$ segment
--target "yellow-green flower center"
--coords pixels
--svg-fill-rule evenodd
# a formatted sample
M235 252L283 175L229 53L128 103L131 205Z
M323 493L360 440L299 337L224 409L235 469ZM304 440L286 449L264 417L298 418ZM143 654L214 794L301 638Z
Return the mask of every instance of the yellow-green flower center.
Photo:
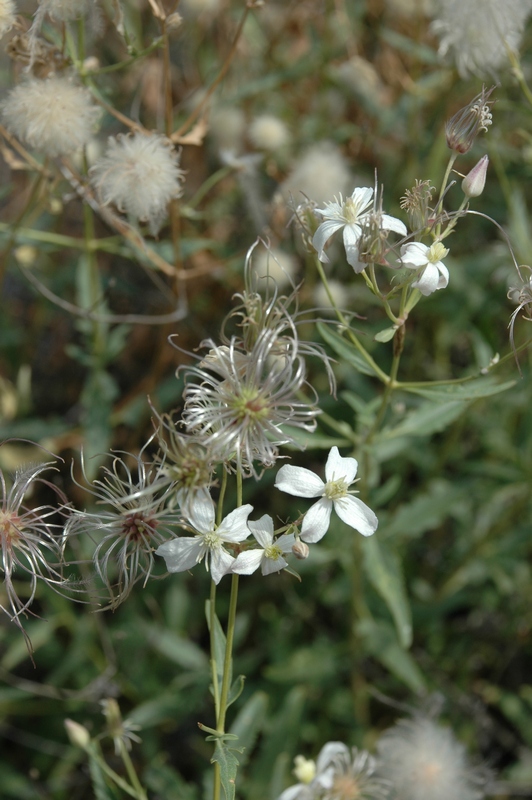
M248 389L244 388L239 396L235 397L232 404L239 420L250 419L256 421L260 421L267 417L270 411L270 407L266 397L261 395L259 389Z
M343 477L339 479L327 482L324 491L324 496L328 499L334 501L346 496L348 493L348 485Z
M441 242L436 242L431 245L427 254L430 263L434 264L440 261L446 257L449 251L444 246Z
M276 560L282 556L282 550L280 546L275 543L265 548L265 556L270 559Z

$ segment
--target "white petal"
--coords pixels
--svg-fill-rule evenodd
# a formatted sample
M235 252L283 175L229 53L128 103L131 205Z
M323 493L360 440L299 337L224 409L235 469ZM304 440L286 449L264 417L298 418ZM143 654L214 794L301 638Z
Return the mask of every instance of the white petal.
M334 233L343 227L345 223L343 220L325 220L318 228L313 238L312 243L318 254L318 260L327 262L328 258L324 253L324 246Z
M428 262L428 257L427 255L429 247L419 242L412 242L401 247L401 259L400 259L402 266L411 269L417 269L427 264Z
M281 571L283 569L289 564L283 557L279 556L277 559L267 558L267 557L263 559L261 569L262 575L266 575Z
M280 547L283 553L291 552L296 540L294 534L283 534L276 539L276 545Z
M318 776L329 766L335 757L339 755L344 756L350 756L349 750L346 745L340 742L328 742L321 749L316 762L316 771Z
M238 508L233 511L221 522L220 526L216 529L216 533L225 541L232 542L240 542L249 537L250 533L247 523L247 519L253 508L249 503Z
M332 501L323 497L310 508L304 517L301 529L301 539L306 542L315 543L322 539L328 530L332 508Z
M256 571L261 563L264 553L264 549L255 549L240 553L237 557L232 565L231 570L233 573L248 575Z
M327 482L343 478L348 485L352 483L356 477L358 466L358 462L353 457L341 457L339 453L338 447L334 446L331 450L328 457L325 468L325 474Z
M356 530L364 536L370 536L375 532L378 526L378 519L372 510L358 498L349 495L338 500L334 501L334 507L337 514L345 523Z
M360 225L353 223L344 226L343 237L344 245L346 253L346 259L351 266L356 267L359 263L359 250L358 246L362 233Z
M394 217L384 214L383 214L381 218L381 228L387 231L392 231L398 233L399 235L406 236L407 234L407 229L402 221Z
M351 199L355 205L358 213L359 214L366 210L372 201L373 193L373 189L366 187L358 187L352 192Z
M218 584L224 575L231 571L231 567L236 559L221 547L211 551L210 562L210 568L212 580L217 584Z
M435 266L439 269L440 275L438 282L438 289L444 288L448 285L449 279L449 272L446 266L441 262L437 262Z
M428 296L438 289L440 274L438 270L434 264L427 264L427 265L422 274L417 280L412 283L413 287L418 289L424 296Z
M273 543L274 529L273 519L268 515L266 514L257 521L249 521L248 524L249 528L261 546L265 548L269 546Z
M209 494L199 494L187 507L188 516L189 520L195 529L202 533L210 532L214 529L215 519L215 509L213 501Z
M288 465L284 465L277 474L275 482L275 486L280 490L296 496L311 498L321 496L323 492L325 485L321 479L316 474L305 468Z
M202 542L201 537L182 537L165 542L160 545L154 553L161 556L165 559L167 570L170 572L181 572L192 568L198 563L198 559L202 548Z

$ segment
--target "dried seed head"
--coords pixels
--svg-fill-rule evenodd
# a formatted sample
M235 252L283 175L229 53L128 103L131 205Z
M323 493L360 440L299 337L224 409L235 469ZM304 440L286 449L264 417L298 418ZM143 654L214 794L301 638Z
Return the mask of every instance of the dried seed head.
M490 109L493 102L488 99L495 87L493 86L487 91L483 88L481 93L476 96L469 104L458 111L447 123L445 129L447 144L450 149L457 153L464 154L470 150L478 135L483 131L487 131L492 122L492 115Z
M51 76L45 80L33 79L23 82L12 90L3 104L3 117L9 130L31 147L51 157L55 157L69 154L89 142L100 117L101 110L93 104L90 92L64 77Z

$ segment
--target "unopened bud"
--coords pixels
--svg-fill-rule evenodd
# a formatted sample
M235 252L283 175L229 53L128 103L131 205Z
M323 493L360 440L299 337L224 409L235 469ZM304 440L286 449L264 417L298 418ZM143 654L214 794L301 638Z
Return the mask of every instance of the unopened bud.
M299 540L292 546L292 552L297 559L303 560L309 557L309 548L307 544Z
M484 190L489 159L488 155L484 155L468 174L464 178L461 185L462 190L467 197L478 197Z
M166 18L166 28L169 33L173 33L177 31L181 27L183 20L182 16L178 12L174 12Z
M314 761L310 759L306 759L303 755L297 755L294 759L295 766L293 770L293 774L300 783L305 784L310 784L314 779L316 775L316 765Z
M486 131L492 123L492 116L490 110L490 105L493 101L487 101L495 86L487 91L483 88L482 92L478 95L465 107L459 110L447 123L445 129L447 144L449 148L457 153L463 154L468 152L481 131Z
M75 746L86 749L90 742L90 735L87 729L79 723L67 718L64 722L67 733L71 743Z

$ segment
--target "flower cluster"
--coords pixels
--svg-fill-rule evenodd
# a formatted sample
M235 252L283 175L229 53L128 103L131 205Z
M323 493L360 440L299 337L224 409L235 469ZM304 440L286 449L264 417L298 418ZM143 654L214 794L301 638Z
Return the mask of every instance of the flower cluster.
M329 742L322 748L315 763L300 756L296 756L294 774L300 782L285 790L278 800L392 800L480 800L485 796L486 788L491 776L488 770L469 765L464 746L458 742L451 731L424 717L410 720L402 720L382 735L377 744L377 757L338 742Z

